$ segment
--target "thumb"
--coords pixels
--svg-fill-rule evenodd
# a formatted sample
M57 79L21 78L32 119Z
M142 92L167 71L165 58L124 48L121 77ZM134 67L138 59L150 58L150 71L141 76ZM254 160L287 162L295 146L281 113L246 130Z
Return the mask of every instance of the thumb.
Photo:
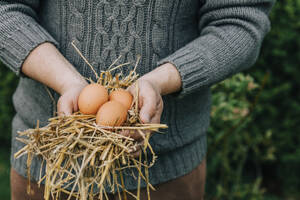
M63 97L60 97L57 104L57 108L58 114L59 116L66 115L67 115L67 116L72 114L73 109L73 105L72 101L68 101L67 99L62 96Z

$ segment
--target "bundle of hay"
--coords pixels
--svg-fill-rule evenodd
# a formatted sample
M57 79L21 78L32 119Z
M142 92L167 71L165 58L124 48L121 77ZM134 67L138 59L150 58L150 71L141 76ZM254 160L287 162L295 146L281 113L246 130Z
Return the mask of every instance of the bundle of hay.
M150 199L150 189L154 189L149 182L148 174L148 170L155 162L156 156L149 143L150 132L157 131L161 128L167 128L167 126L162 124L142 124L139 118L138 99L138 86L136 83L136 93L131 107L128 111L126 121L120 126L100 126L96 124L96 119L95 115L86 115L79 112L75 113L70 116L57 116L49 119L49 124L44 127L40 127L38 122L35 129L30 129L19 133L21 137L17 139L26 144L22 149L15 154L15 159L25 154L28 154L27 167L27 174L30 179L30 167L33 156L38 156L43 160L41 168L45 165L46 171L44 177L40 171L40 179L38 183L40 184L44 181L45 186L44 199L47 200L51 197L54 199L59 197L62 192L67 194L69 198L74 197L81 200L92 199L97 196L100 199L108 199L107 190L108 187L111 193L118 194L120 199L126 199L127 193L136 199L140 199L140 187L142 178L145 181L148 194L148 199ZM133 69L125 77L121 71L114 76L111 71L118 70L122 67L130 63L126 63L112 68L116 62L111 65L107 71L103 72L98 76L92 66L90 66L97 78L97 83L102 85L110 92L119 88L125 89L134 83L138 77L136 73L137 62ZM139 175L136 179L138 187L136 195L125 189L124 181L123 170L128 168L132 168L137 169ZM144 138L143 143L138 142L131 138L119 134L123 130L136 131ZM144 160L141 153L137 159L130 154L138 149L142 149ZM85 61L89 64L83 56L81 55ZM150 151L151 159L149 156Z

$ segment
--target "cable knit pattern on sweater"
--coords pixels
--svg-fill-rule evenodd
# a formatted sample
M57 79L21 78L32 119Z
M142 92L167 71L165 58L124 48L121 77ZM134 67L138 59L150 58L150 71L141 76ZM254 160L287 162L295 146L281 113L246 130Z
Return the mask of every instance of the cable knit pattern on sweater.
M275 0L42 0L0 0L0 60L18 75L22 75L21 70L22 64L30 52L41 43L52 42L83 76L95 78L89 67L84 63L71 44L72 40L83 54L99 72L106 69L119 55L123 55L119 63L136 61L138 54L142 59L138 67L137 72L142 75L167 62L173 63L180 73L183 88L178 93L164 96L164 109L160 120L170 126L164 134L154 134L150 141L158 155L157 163L149 170L150 182L155 185L186 174L196 167L204 159L206 152L206 132L209 125L210 103L210 86L234 74L251 66L257 59L262 41L270 27L268 15ZM13 98L14 105L17 112L13 122L12 149L12 155L24 145L15 139L17 131L34 127L37 119L43 125L47 124L47 119L52 115L54 107L47 93L41 84L27 77L20 76L20 81ZM21 174L26 176L26 155L16 161L11 157L12 166ZM34 158L31 173L33 179L37 181L41 161ZM136 181L133 177L126 175L125 180L126 189L136 189ZM56 101L59 95L53 91Z
M136 55L142 55L142 35L144 31L144 20L145 14L144 7L145 1L127 1L129 2L121 1L115 1L111 3L104 1L100 1L95 7L96 11L95 20L95 24L97 32L91 42L93 44L92 53L94 55L92 59L95 64L99 63L100 66L108 62L113 63L121 54L122 56L120 62L124 62L126 60L134 63L136 59Z

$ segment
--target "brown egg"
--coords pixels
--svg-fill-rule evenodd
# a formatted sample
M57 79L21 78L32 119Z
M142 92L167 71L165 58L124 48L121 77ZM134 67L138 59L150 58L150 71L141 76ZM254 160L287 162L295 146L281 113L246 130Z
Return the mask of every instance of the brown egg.
M123 89L118 89L120 90L116 90L110 93L109 98L110 102L112 100L117 101L124 105L127 109L128 110L130 109L133 99L133 97L130 92L127 91Z
M96 114L99 109L104 103L108 101L108 92L105 87L99 84L97 84L93 83L95 84L90 84L83 89L80 94L78 100L78 106L81 113L86 114Z
M123 124L126 120L127 116L127 109L120 103L116 101L108 101L108 102L102 105L97 113L96 118L96 122L98 125L105 126L119 126Z

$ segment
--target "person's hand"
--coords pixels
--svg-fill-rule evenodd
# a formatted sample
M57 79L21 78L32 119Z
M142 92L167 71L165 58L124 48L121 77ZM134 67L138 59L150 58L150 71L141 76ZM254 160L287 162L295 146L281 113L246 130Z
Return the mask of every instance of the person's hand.
M141 122L146 124L151 123L160 123L160 118L162 113L163 107L163 102L162 97L160 93L160 88L149 80L145 80L142 78L137 81L137 82L139 90L139 107L138 105L140 112L139 114ZM127 89L133 94L131 95L135 96L136 94L136 87L137 86L133 85Z
M57 110L59 115L69 115L78 110L77 102L80 92L87 84L86 80L81 75L68 60L66 60L56 47L50 43L46 42L37 46L28 56L24 62L21 69L22 73L33 79L42 83L51 88L61 95L58 101L57 106Z
M135 84L138 84L139 92L138 103L139 101L139 106L138 106L140 111L139 114L141 122L146 124L153 123L160 123L160 120L163 109L163 102L162 97L160 93L160 88L149 80L141 78L137 82L128 88L128 90L134 97L136 94L136 86ZM146 137L146 134L151 134L151 132L133 131L125 131L121 133L124 135L132 138L139 142L139 147L143 147L144 138ZM140 148L132 150L132 155L135 157L139 156L141 152L141 148Z
M70 88L68 87L65 89L63 91L58 101L57 105L57 109L58 115L70 115L74 112L78 111L79 110L78 105L78 98L81 91L88 83L83 81L76 84L70 86Z
M163 109L163 104L162 95L164 95L179 91L181 88L181 78L179 73L174 65L170 63L165 63L152 71L148 73L143 76L137 81L139 90L139 106L140 114L139 112L140 119L142 123L160 123L160 120ZM134 139L139 142L138 145L141 148L133 149L131 154L135 157L138 157L140 155L142 147L144 146L144 138L152 132L132 131L123 131L121 134L128 136ZM133 85L127 89L132 93L134 97L136 94L136 87L137 86Z

